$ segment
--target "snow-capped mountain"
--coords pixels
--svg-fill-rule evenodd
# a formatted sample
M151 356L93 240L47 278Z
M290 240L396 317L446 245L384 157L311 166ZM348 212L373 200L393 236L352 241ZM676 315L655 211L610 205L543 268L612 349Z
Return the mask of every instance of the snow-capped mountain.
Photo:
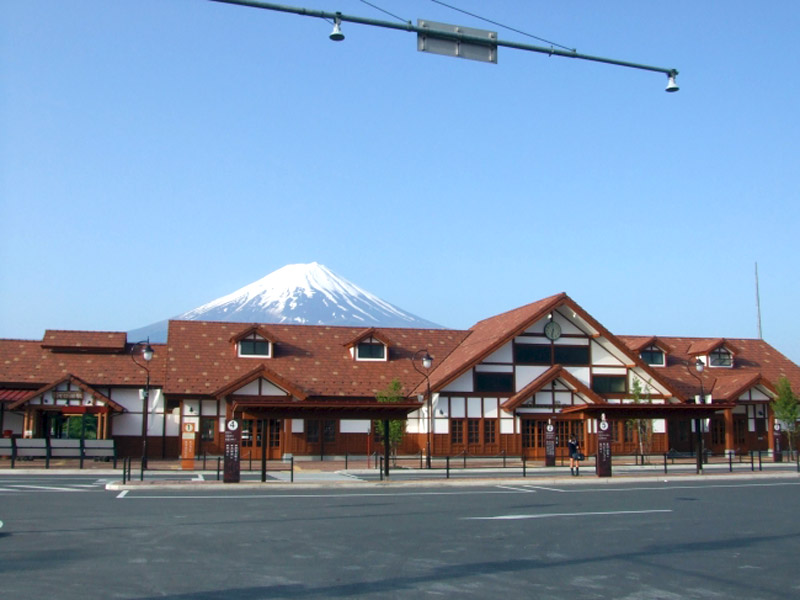
M334 273L324 266L314 263L287 265L240 289L172 318L178 320L200 320L257 323L278 323L421 328L442 328L441 326L408 313L368 292ZM130 332L129 339L138 340L149 337L152 342L166 341L168 319Z

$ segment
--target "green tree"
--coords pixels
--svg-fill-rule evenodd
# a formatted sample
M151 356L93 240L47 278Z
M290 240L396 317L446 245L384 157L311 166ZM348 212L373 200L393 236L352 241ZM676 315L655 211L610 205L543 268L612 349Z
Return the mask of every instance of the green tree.
M67 417L67 437L71 439L80 439L82 430L84 435L84 439L97 439L97 417L94 415L86 415L79 417Z
M800 419L800 404L797 395L793 393L789 379L784 376L777 381L776 390L777 394L771 405L775 419L781 422L783 431L785 431L788 441L790 454L793 455L798 431L798 419Z
M391 452L396 463L398 449L405 435L406 424L406 420L390 420L388 433ZM376 395L376 400L380 403L395 403L405 400L402 389L402 384L399 379L394 378L384 390L379 391ZM383 444L385 439L386 434L383 421L377 420L373 422L373 429L377 434L381 444Z
M649 456L652 449L653 435L653 423L652 419L629 419L627 424L637 432L639 451L643 458ZM646 403L651 403L651 399L649 391L645 393L641 381L638 377L634 377L631 388L631 392L632 398L635 404Z

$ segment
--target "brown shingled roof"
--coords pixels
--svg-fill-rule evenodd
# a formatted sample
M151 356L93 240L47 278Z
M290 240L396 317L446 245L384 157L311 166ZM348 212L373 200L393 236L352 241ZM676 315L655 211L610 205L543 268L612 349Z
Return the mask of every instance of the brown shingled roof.
M703 383L703 391L707 394L711 393L715 400L734 401L743 393L755 385L762 385L771 391L780 377L784 376L788 378L794 390L800 390L800 368L765 341L757 339L660 337L670 348L665 367L652 368L686 399L691 398L700 393L700 378ZM701 375L687 365L693 365L699 349L709 351L720 346L720 342L736 353L733 367L706 367ZM643 336L617 336L631 348L639 348Z
M143 386L147 374L131 360L129 345L124 352L109 353L104 351L92 352L61 352L48 348L42 348L42 341L10 340L0 340L0 380L8 387L16 386L36 388L50 383L70 374L74 374L93 386L123 385ZM152 344L154 355L149 367L152 386L159 386L163 385L166 354L166 345Z
M198 321L170 321L165 394L211 397L220 390L231 390L230 386L263 365L283 383L280 387L292 386L304 392L308 398L374 398L377 391L384 390L395 377L402 382L404 393L409 395L423 377L413 369L410 358L419 348L427 348L434 360L442 361L464 338L467 332L437 329L381 328L393 342L387 361L356 361L344 345L363 332L363 328L353 327L306 325L269 325L277 337L272 358L238 356L232 348L231 336L242 329L242 324Z
M127 334L123 332L110 332L63 330L46 330L41 344L42 348L59 351L125 352L127 343Z

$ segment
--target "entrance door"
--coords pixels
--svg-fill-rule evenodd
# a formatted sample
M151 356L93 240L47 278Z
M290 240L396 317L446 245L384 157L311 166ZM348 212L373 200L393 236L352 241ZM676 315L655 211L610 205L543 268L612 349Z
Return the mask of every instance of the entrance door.
M267 453L266 458L271 459L280 459L282 455L282 433L283 421L275 419L242 419L242 451L241 455L243 460L252 459L260 459L265 447Z

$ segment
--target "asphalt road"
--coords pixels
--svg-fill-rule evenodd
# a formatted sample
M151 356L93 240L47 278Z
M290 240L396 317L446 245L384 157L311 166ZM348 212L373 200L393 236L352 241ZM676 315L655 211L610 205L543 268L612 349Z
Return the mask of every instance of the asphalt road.
M156 486L124 492L106 491L96 478L50 478L52 490L47 491L47 478L37 478L36 487L12 489L8 478L1 477L0 498L0 596L5 600L28 599L156 598L252 600L266 598L409 598L432 597L580 599L781 599L800 596L797 559L800 554L800 526L797 477L759 481L604 484L600 482L541 487L534 482L476 487L365 486L361 488L285 490L266 489L164 490Z

